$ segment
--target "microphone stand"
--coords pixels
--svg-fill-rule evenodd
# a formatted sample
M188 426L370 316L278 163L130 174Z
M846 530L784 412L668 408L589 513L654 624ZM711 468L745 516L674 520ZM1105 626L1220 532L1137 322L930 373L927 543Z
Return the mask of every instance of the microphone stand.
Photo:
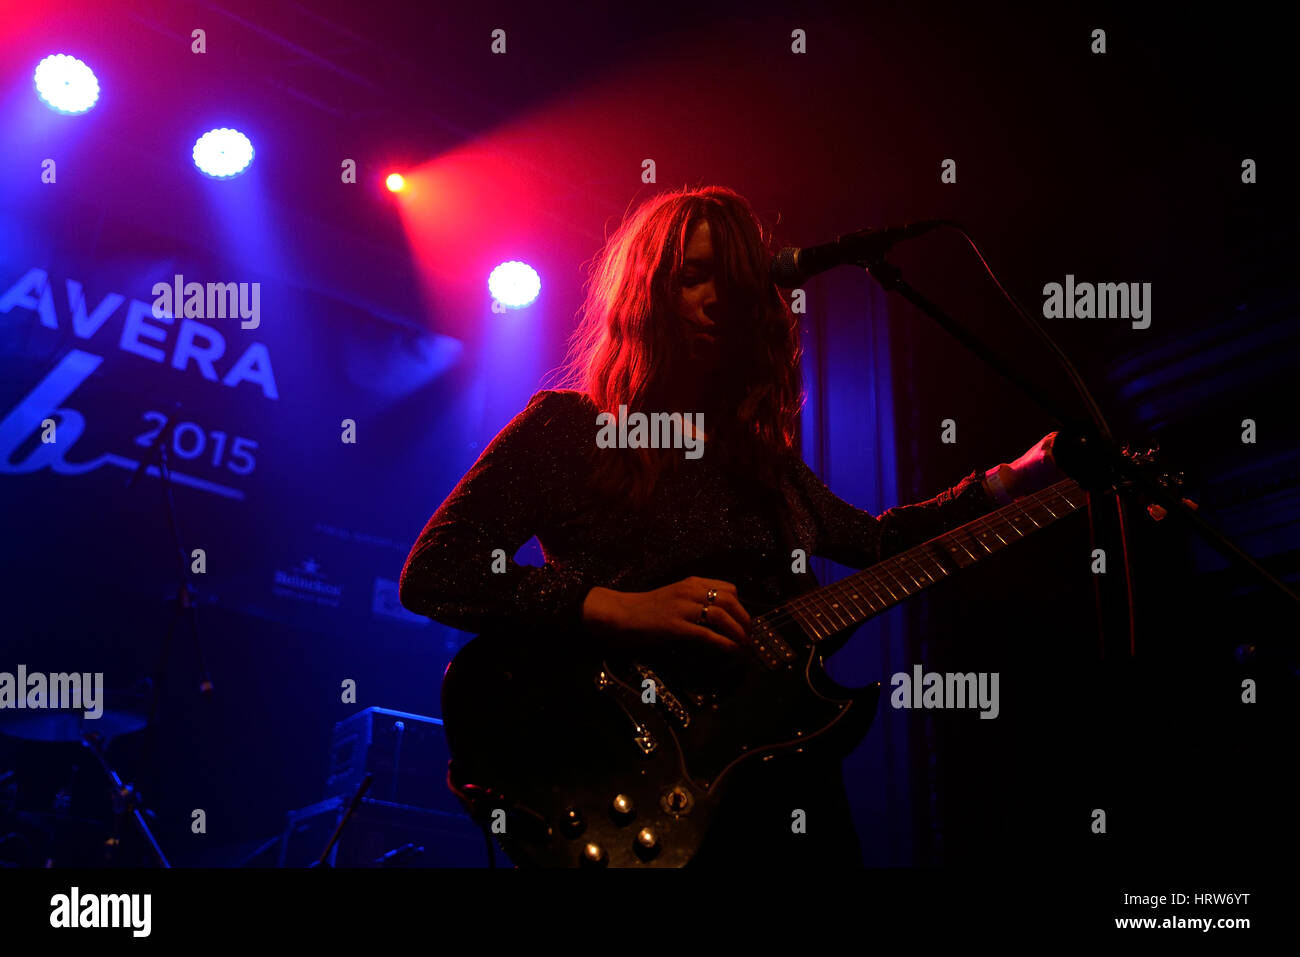
M307 868L329 868L334 866L329 859L345 828L361 804L364 795L374 780L373 772L368 772L360 783L346 810L339 820L334 831L318 858L310 864Z
M169 869L171 865L144 818L145 807L141 795L133 786L125 784L108 762L103 752L107 744L96 734L88 733L83 735L81 743L94 757L112 786L112 804L114 812L114 823L112 832L105 845L105 859L109 864L115 863L114 854L120 846L123 819L129 817L144 841L158 866Z
M857 263L887 291L895 291L921 310L974 355L1033 400L1063 427L1053 454L1063 470L1070 474L1090 493L1108 487L1118 478L1129 480L1169 514L1176 514L1214 548L1229 560L1251 571L1258 577L1300 607L1300 596L1207 522L1122 453L1118 447L1091 422L1073 416L1015 372L977 338L959 325L939 307L908 284L897 267L885 261L883 248L879 253Z
M169 601L172 611L160 651L147 722L145 765L151 772L153 787L157 791L156 755L157 721L160 709L160 701L174 636L182 614L188 621L201 675L199 690L201 695L210 695L214 687L204 659L198 628L195 592L188 578L188 562L179 528L167 455L167 445L171 441L180 406L177 402L165 425L155 437L149 447L151 454L144 456L126 485L130 489L151 463L156 465L163 491L167 518L177 561L177 588Z

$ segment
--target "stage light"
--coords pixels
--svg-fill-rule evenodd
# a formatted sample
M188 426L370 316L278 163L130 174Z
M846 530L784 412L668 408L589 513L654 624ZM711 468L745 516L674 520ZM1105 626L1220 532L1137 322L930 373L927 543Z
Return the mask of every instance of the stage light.
M386 184L388 189L393 192L398 192L403 190L405 186L404 178L398 173L391 173L386 179Z
M198 169L212 178L227 179L237 176L246 170L254 157L254 150L249 138L235 129L219 128L207 132L197 140L193 148L193 159Z
M71 115L87 112L96 102L99 95L99 84L92 70L81 60L64 53L45 57L36 67L34 81L39 98L55 112Z
M510 261L501 264L491 271L488 281L488 286L493 298L506 307L516 309L525 307L535 301L540 291L540 279L537 272L525 263L517 261Z

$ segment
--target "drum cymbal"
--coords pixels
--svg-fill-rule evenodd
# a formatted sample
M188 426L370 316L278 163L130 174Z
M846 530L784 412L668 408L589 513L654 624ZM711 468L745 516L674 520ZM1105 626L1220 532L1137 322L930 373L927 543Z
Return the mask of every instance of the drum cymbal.
M144 716L124 711L104 710L98 718L89 718L80 710L65 711L59 710L40 711L0 709L0 734L26 740L52 742L79 742L85 734L97 734L106 739L137 731L147 726Z

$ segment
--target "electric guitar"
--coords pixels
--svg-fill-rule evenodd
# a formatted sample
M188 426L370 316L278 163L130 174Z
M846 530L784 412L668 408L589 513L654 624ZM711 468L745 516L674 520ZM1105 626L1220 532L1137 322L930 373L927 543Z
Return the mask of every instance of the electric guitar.
M781 753L822 747L845 755L866 735L878 704L880 682L850 690L829 679L823 664L862 622L1083 507L1087 493L1069 478L834 583L808 591L753 619L752 642L720 653L696 641L615 650L583 632L479 635L462 649L448 667L442 687L443 719L450 755L448 782L472 816L496 837L518 866L683 866L702 843L731 772L743 762L766 760Z

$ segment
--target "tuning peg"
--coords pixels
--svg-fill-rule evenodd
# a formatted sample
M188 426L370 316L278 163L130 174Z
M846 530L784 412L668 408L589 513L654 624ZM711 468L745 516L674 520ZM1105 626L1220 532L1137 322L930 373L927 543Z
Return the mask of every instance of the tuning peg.
M1154 521L1160 521L1167 516L1167 510L1155 503L1148 505L1147 511ZM1193 510L1198 509L1198 504L1188 498L1182 498L1182 504L1186 507Z

